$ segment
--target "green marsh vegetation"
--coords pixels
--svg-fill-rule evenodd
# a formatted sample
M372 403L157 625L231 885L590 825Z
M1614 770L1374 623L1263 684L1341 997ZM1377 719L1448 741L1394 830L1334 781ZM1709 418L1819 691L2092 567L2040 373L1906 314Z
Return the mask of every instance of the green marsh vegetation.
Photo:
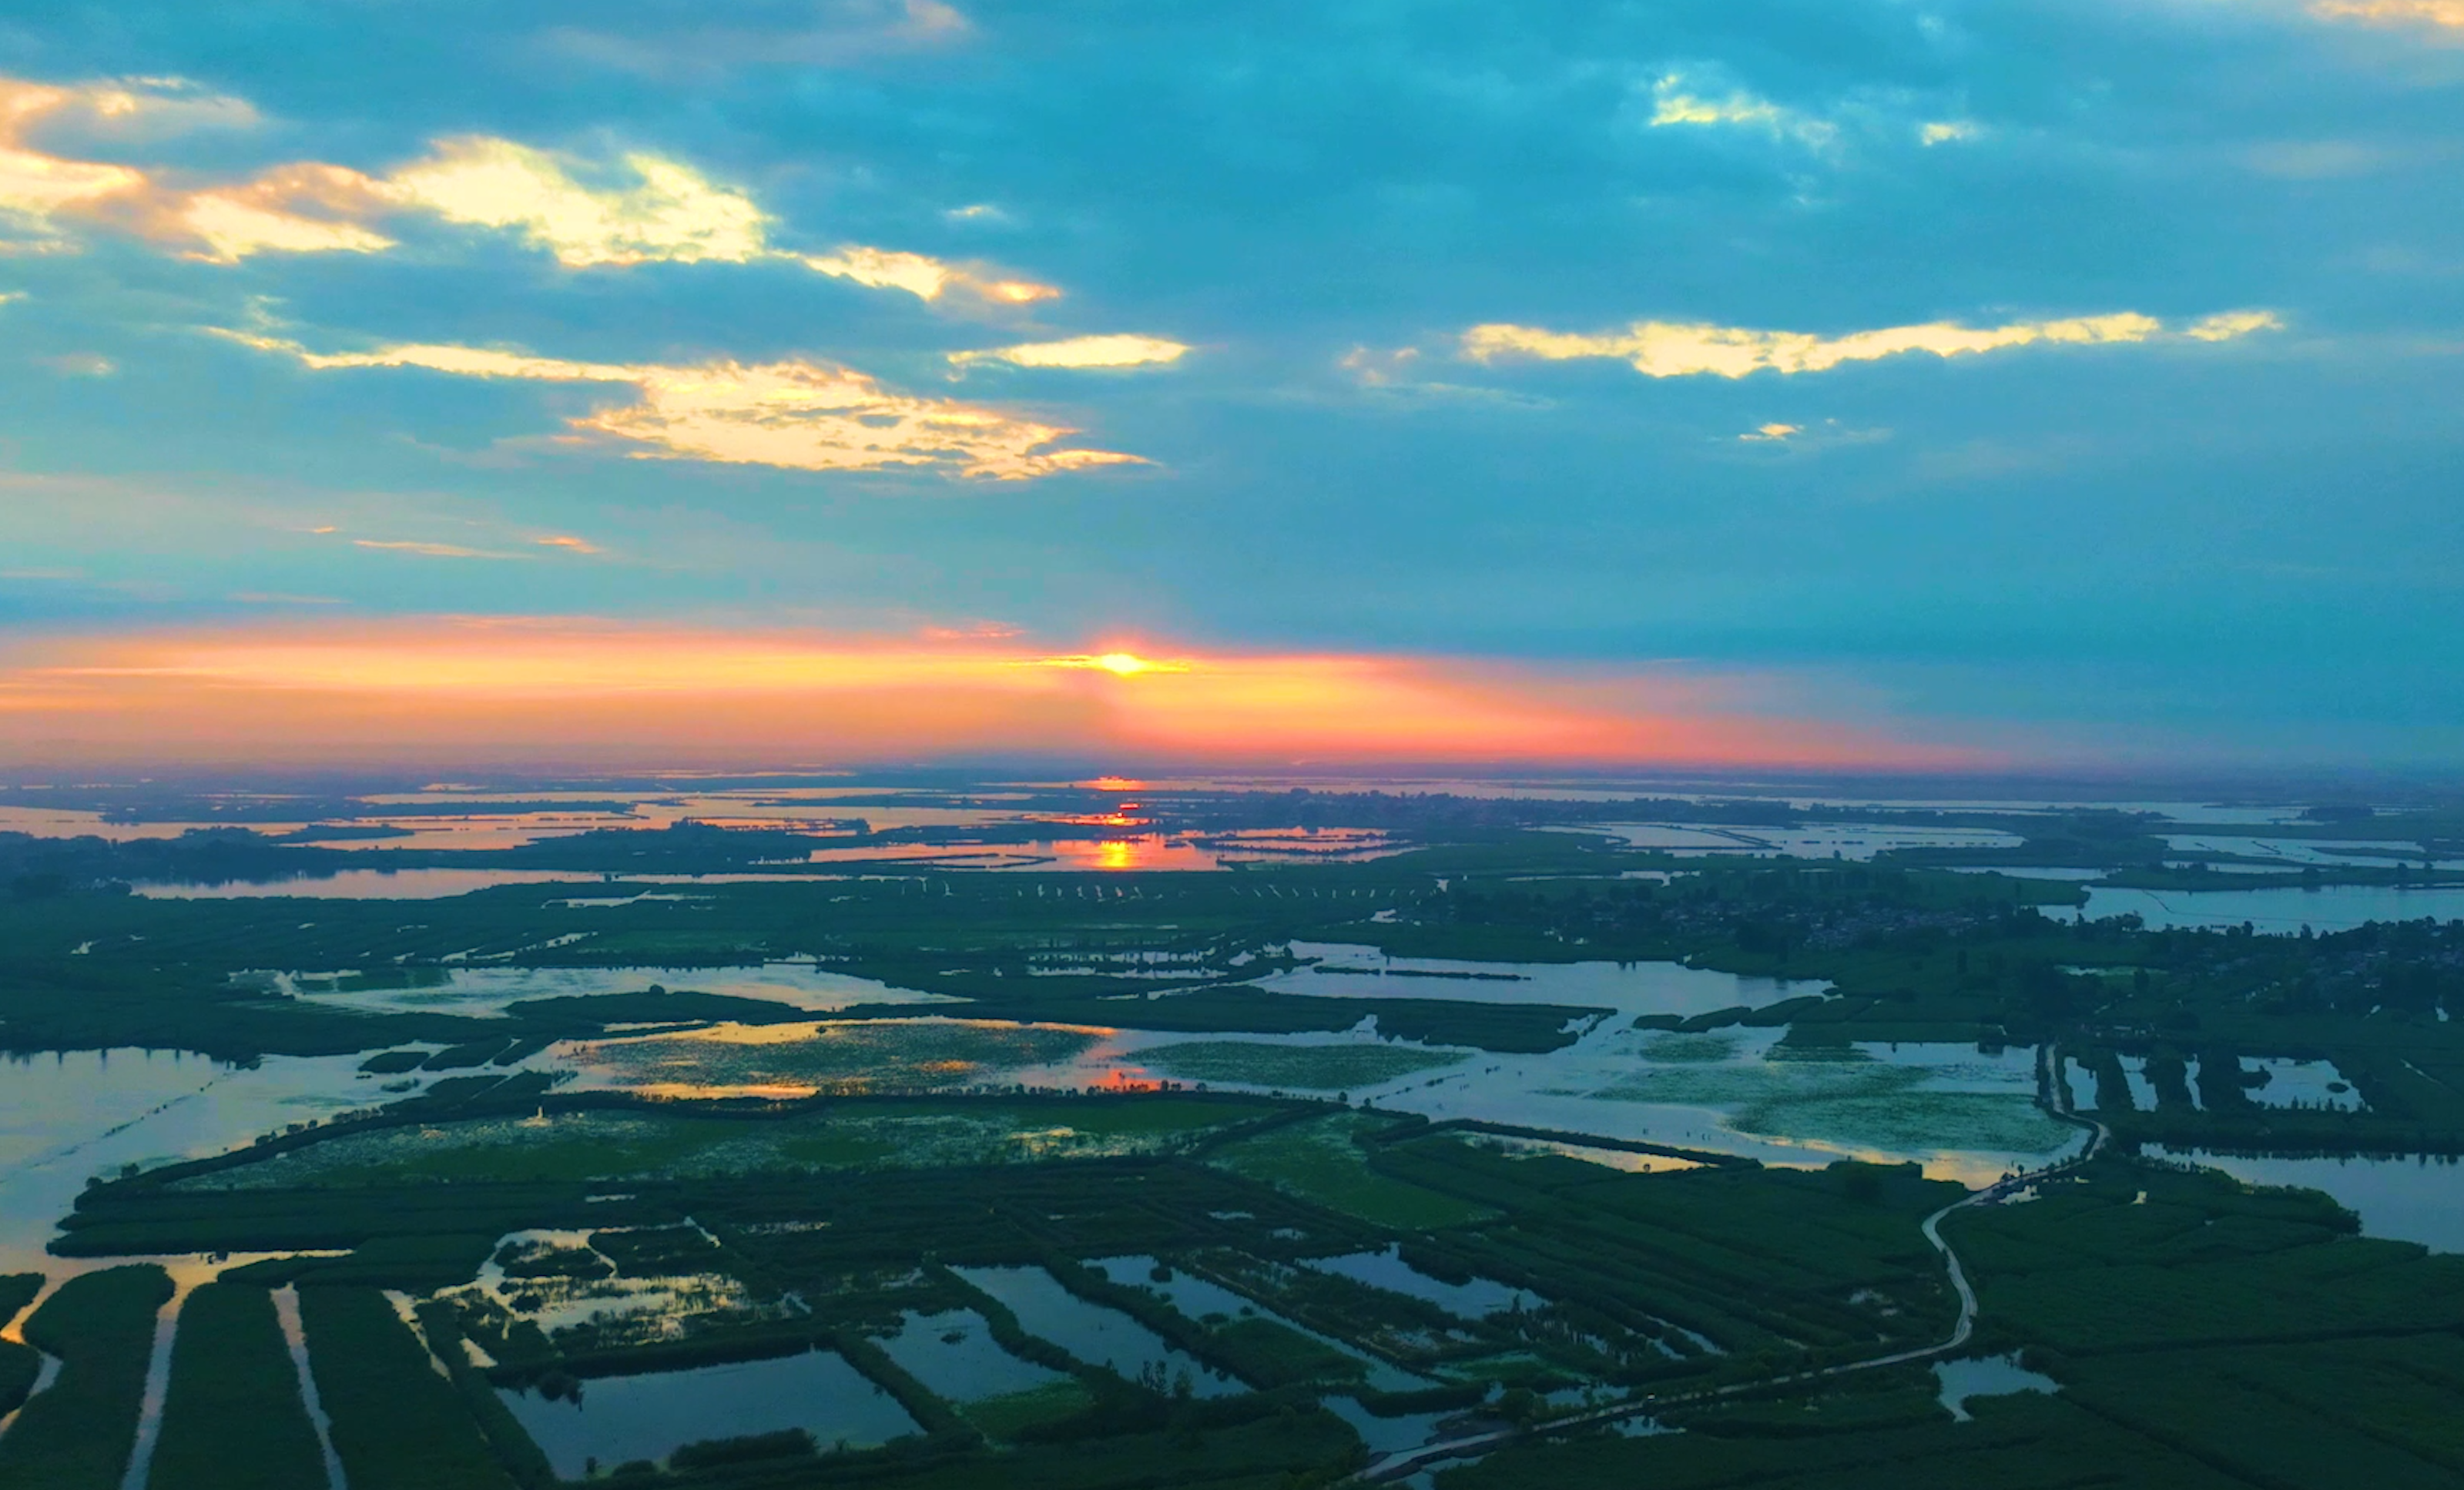
M1845 1378L1777 1388L1748 1402L1660 1413L1681 1435L1525 1445L1440 1476L1441 1490L1485 1490L1543 1478L1574 1490L1623 1485L1832 1487L2108 1484L2133 1486L2453 1485L2464 1464L2464 1259L2353 1237L2353 1219L2316 1193L2255 1190L2216 1174L2114 1159L2040 1185L2033 1201L1960 1211L1946 1226L1982 1297L1979 1350L2011 1349L2059 1384L2057 1394L1970 1398L1971 1423L1957 1423L1920 1388Z
M174 1297L171 1280L160 1267L145 1263L79 1275L63 1283L24 1325L27 1343L62 1361L58 1376L47 1390L30 1398L0 1442L0 1483L55 1490L118 1490L133 1449L160 1310Z
M268 1290L219 1281L200 1285L181 1304L160 1433L153 1451L147 1483L162 1490L327 1490L322 1450L306 1410L296 1367Z
M1353 1028L1465 1049L1555 1051L1589 1008L1476 1001L1433 978L1405 999L1345 996L1369 978L1326 976L1326 995L1265 994L1241 980L1290 969L1293 939L1373 944L1391 954L1540 963L1662 959L1829 986L1831 995L1663 1021L1626 1085L1648 1100L1716 1102L1752 1133L2029 1151L2066 1133L2019 1095L1940 1090L1858 1049L1899 1041L2011 1049L2051 1041L2096 1075L2098 1112L2123 1143L2318 1152L2464 1150L2464 931L2411 925L2299 939L2069 923L2076 885L1946 873L1944 850L1867 866L1681 858L1493 823L1388 860L1191 875L891 873L879 879L695 887L696 900L573 907L571 887L513 887L438 903L164 902L76 893L0 903L0 1040L18 1049L140 1043L226 1054L395 1052L374 1070L455 1072L414 1106L88 1193L58 1250L95 1257L241 1249L300 1254L250 1271L266 1282L297 1278L327 1340L367 1341L365 1370L316 1358L363 1407L349 1454L451 1459L427 1484L535 1474L488 1390L841 1345L850 1361L906 1312L983 1305L922 1260L1055 1267L1134 1252L1210 1277L1294 1323L1468 1390L1577 1386L1664 1394L1756 1381L1939 1340L1953 1303L1916 1222L1951 1193L1899 1168L1620 1174L1566 1157L1507 1155L1414 1120L1215 1093L650 1104L554 1091L507 1065L558 1038L672 1057L677 1085L987 1084L1099 1028L1187 1035L1140 1061L1420 1061L1445 1052L1392 1045L1270 1046L1236 1037ZM1963 1425L1931 1408L1921 1369L1666 1413L1682 1435L1513 1448L1460 1480L1544 1474L1580 1484L2334 1483L2342 1464L2395 1484L2454 1482L2438 1423L2458 1420L2449 1261L2360 1239L2328 1209L2121 1161L2026 1204L1959 1212L1947 1226L1986 1300L1977 1349L2017 1350L2062 1384L2055 1397L1980 1399ZM1070 1382L1012 1401L915 1408L935 1441L845 1457L784 1454L693 1471L692 1483L1051 1484L1263 1483L1337 1473L1355 1452L1349 1430L1306 1404L1339 1373L1277 1335L1156 1317L1274 1390L1192 1406L1066 1362ZM442 976L454 953L503 966L647 967L682 991L527 1000L499 1018L365 1014L271 996L247 969L341 970L333 993ZM935 1011L991 1023L915 1023L916 1007L884 1002L829 1016L691 991L691 970L778 956L967 1000ZM1488 1279L1538 1302L1477 1321L1297 1263L1389 1247L1432 1280ZM2248 1096L2239 1063L2264 1057L2331 1059L2365 1110L2274 1109ZM442 1380L381 1298L345 1283L428 1293L433 1341L466 1330L499 1365ZM2040 822L2038 852L2125 865L2158 842L2139 822ZM478 1304L469 1281L512 1233L575 1232L500 1301ZM1353 1067L1237 1078L1221 1064L1168 1075L1334 1092L1373 1080ZM626 1320L576 1321L585 1288L643 1286L667 1302ZM415 1444L363 1404L420 1397ZM627 848L612 836L558 849L577 862ZM685 1029L651 1041L608 1028L648 1019ZM959 1422L1012 1449L964 1448ZM759 1041L819 1022L828 1040Z
M513 1484L463 1398L430 1363L429 1351L380 1291L355 1287L307 1287L299 1294L312 1370L322 1406L330 1420L332 1440L353 1490L512 1490Z
M1391 1177L1373 1169L1360 1139L1388 1130L1394 1120L1374 1116L1340 1113L1278 1128L1217 1150L1210 1161L1221 1168L1379 1227L1414 1230L1463 1224L1489 1215L1484 1206Z

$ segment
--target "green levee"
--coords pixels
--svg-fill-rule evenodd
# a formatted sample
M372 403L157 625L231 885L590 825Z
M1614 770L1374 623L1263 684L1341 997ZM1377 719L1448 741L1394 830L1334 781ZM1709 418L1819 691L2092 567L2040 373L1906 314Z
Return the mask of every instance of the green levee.
M350 1490L512 1490L513 1481L497 1461L457 1391L431 1366L426 1349L380 1291L365 1288L307 1286L300 1290L301 1312L315 1382Z
M269 1291L238 1283L211 1282L194 1290L181 1309L160 1434L151 1458L149 1490L326 1490L322 1453L300 1392L297 1372Z
M110 1269L72 1279L26 1322L28 1343L61 1359L61 1370L51 1387L32 1397L0 1444L0 1486L10 1490L118 1490L126 1470L142 1411L158 1313L173 1295L173 1285L163 1269L149 1264Z

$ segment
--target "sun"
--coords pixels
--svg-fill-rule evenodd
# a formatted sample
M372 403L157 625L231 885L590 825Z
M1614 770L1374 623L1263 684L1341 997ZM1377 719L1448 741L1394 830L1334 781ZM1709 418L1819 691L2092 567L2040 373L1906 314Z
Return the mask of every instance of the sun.
M1119 677L1132 677L1152 673L1187 672L1191 667L1190 663L1150 658L1127 651L1112 651L1100 654L1081 654L1037 659L1034 666L1106 671Z

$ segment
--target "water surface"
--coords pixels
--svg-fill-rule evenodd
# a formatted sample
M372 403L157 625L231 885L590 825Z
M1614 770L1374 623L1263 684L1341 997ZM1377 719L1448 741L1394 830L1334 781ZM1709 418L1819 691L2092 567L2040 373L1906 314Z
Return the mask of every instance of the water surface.
M796 1355L631 1376L595 1377L582 1383L581 1401L551 1400L528 1391L499 1390L499 1396L565 1480L583 1479L593 1459L602 1471L637 1459L660 1460L688 1443L799 1429L809 1432L825 1453L842 1444L849 1448L872 1447L922 1430L898 1403L832 1351L815 1350Z

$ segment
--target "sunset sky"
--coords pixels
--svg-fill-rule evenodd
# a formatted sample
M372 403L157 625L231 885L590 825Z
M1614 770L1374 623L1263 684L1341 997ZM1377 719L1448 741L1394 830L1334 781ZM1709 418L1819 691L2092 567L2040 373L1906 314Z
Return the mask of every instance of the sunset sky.
M1026 755L1139 761L1519 763L2027 769L2464 763L2464 0L1672 0L1645 5L1009 5L987 0L144 6L105 1L0 19L0 766L323 760L794 763Z

